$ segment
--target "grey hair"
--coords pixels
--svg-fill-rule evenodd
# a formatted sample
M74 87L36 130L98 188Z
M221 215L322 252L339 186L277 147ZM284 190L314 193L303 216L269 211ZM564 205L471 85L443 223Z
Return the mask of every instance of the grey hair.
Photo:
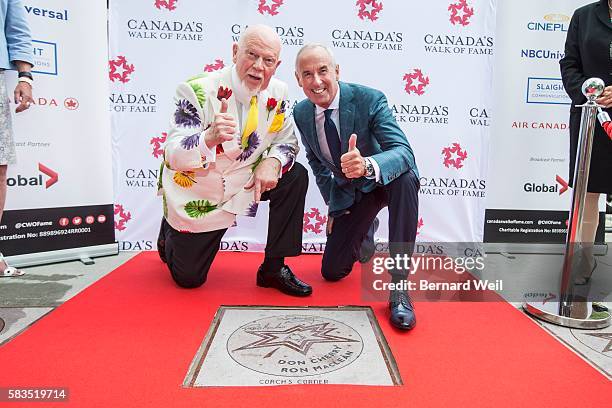
M331 49L327 46L323 44L319 43L310 43L303 46L298 52L296 56L295 63L295 71L298 72L298 62L302 53L313 49L320 48L326 51L330 57L331 63L332 66L330 68L335 70L337 64L333 53Z

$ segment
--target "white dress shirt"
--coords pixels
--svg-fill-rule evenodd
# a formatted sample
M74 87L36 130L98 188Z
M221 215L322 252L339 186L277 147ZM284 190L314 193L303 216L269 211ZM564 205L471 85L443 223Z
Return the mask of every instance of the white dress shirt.
M328 108L323 108L318 105L315 105L315 121L317 136L322 155L330 162L333 163L326 136L324 129L325 116L324 112L329 109L333 109L330 117L336 127L339 135L340 131L339 106L340 93L338 89L334 98ZM378 182L380 181L380 170L377 161L371 157L369 158L374 168L374 175L367 178L374 179Z

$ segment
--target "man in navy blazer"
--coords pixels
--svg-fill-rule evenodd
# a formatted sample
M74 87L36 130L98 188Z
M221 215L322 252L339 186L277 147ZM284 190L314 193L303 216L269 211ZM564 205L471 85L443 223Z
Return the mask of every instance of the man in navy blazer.
M413 151L388 106L386 98L382 92L365 86L338 81L339 69L329 48L319 44L308 44L300 50L296 58L296 78L308 99L302 101L295 106L293 116L301 135L308 161L316 178L316 182L329 209L327 241L322 263L322 275L326 280L337 281L347 276L358 258L360 247L373 221L380 210L387 205L389 212L389 238L391 255L406 253L411 256L417 232L419 179ZM403 290L392 290L389 299L392 325L401 329L411 329L416 323L413 306L407 292ZM398 283L407 278L408 270L394 270L391 281Z

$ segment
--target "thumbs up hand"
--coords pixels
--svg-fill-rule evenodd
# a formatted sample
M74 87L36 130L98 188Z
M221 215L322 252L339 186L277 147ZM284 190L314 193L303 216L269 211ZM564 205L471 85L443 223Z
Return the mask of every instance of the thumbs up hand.
M348 152L342 155L340 159L342 171L348 179L363 177L365 174L365 159L361 155L357 147L356 148L357 140L357 135L353 133L349 138L348 147Z
M208 148L212 148L217 145L233 139L236 133L237 126L236 122L231 114L227 113L228 107L228 103L224 97L221 101L221 110L215 115L210 127L206 132L205 137L205 141Z

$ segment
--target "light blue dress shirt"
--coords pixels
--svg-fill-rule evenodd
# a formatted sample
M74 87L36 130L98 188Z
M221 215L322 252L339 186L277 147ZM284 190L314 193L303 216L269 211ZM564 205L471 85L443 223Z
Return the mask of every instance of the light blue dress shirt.
M33 49L30 32L26 18L26 13L21 0L0 0L0 33L5 34L0 36L0 69L17 69L13 61L22 61L27 62L33 65Z

